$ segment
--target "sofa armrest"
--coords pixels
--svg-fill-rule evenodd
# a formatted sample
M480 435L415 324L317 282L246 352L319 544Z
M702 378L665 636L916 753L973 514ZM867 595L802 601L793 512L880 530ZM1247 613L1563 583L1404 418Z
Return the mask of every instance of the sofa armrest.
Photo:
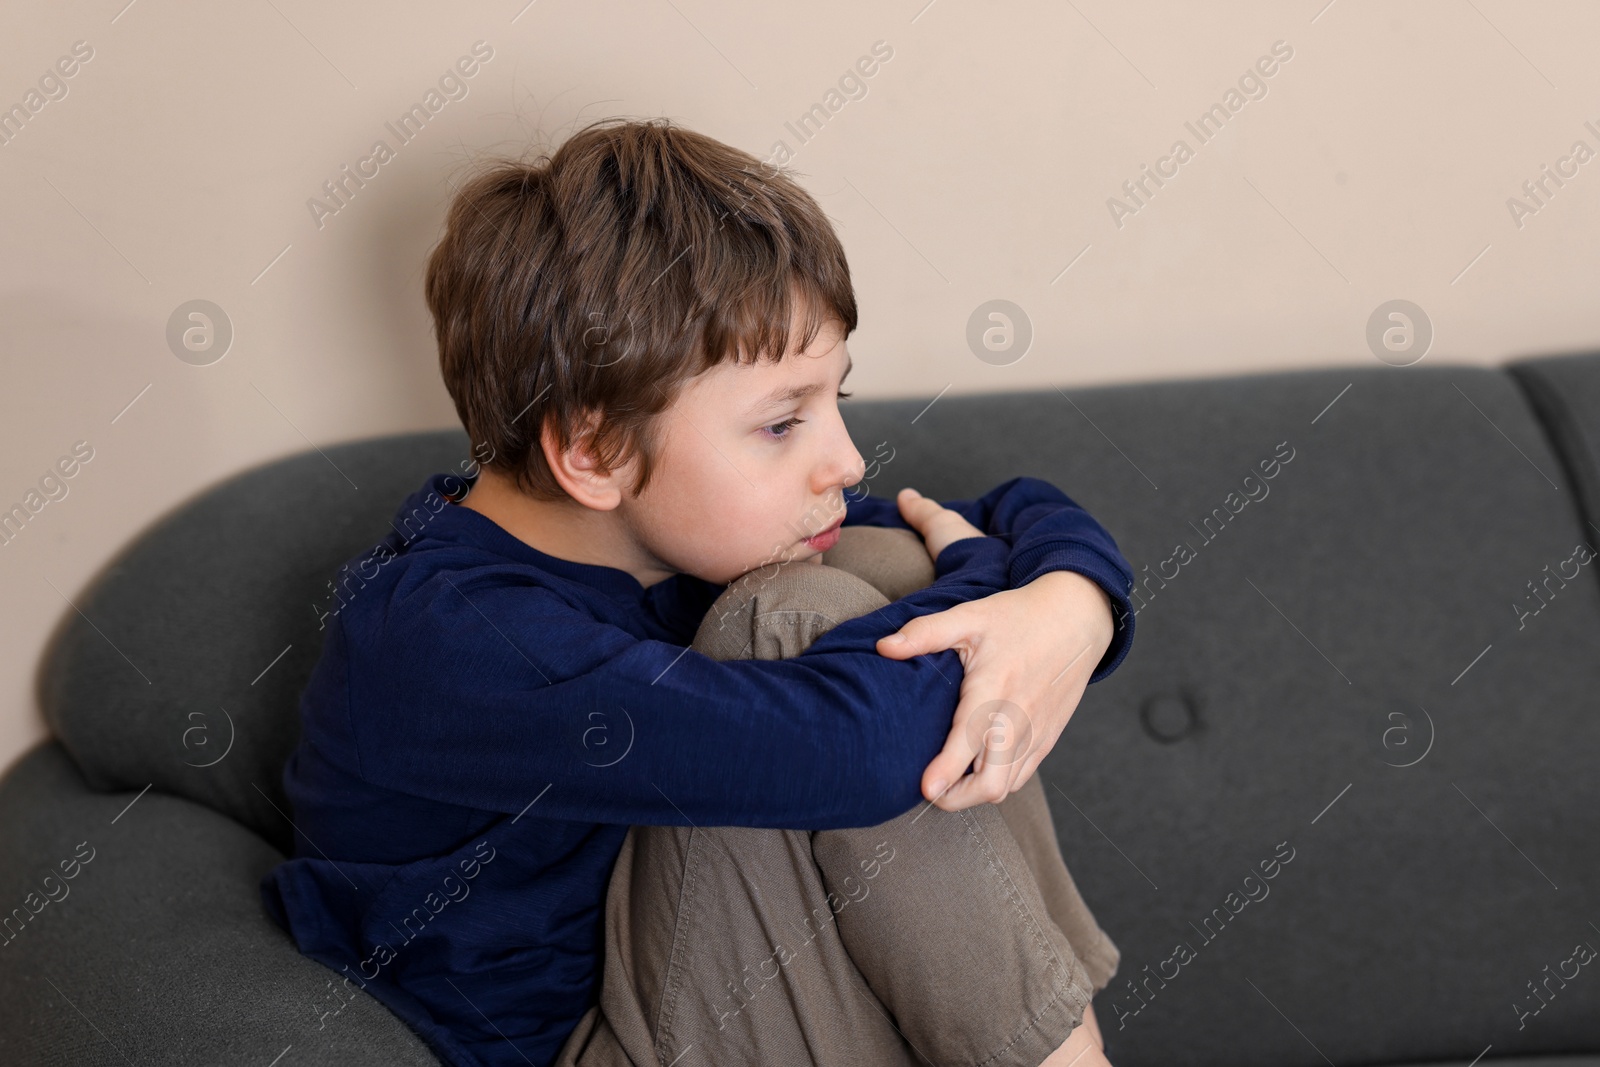
M288 1049L282 1063L437 1067L439 1061L416 1035L376 1000L301 953L261 908L258 880L283 857L255 833L195 802L155 792L97 793L90 789L60 743L47 739L24 756L0 783L0 1063L25 1067L36 1064L273 1064Z

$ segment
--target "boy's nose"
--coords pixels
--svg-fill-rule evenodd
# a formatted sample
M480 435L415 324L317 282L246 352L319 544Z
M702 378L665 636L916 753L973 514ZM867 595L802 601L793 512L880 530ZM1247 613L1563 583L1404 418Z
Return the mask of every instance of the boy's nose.
M835 488L846 489L859 483L864 476L866 464L859 452L850 444L847 437L845 447L832 453L830 460L818 473L821 490L830 490Z
M813 491L819 495L840 492L860 482L865 475L866 463L854 444L842 419L835 413L826 442L822 445L823 457L813 471Z

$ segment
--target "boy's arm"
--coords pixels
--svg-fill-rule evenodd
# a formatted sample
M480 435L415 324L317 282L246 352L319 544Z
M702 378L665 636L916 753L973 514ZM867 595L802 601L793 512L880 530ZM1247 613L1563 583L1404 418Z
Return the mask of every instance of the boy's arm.
M618 824L713 825L818 829L879 824L919 804L922 771L947 742L964 672L955 650L900 661L878 654L876 643L915 617L984 598L1005 589L1007 548L999 538L976 537L949 544L938 556L935 582L879 610L834 626L799 656L782 660L716 660L669 642L639 639L619 627L603 623L548 589L509 582L489 568L443 571L406 583L407 593L384 606L380 628L346 659L352 736L361 776L376 785L467 807L540 817ZM339 646L350 638L341 616Z
M1134 617L1129 593L1133 584L1133 572L1111 536L1087 511L1049 482L1025 476L1008 480L977 499L940 502L988 534L1001 538L1010 546L1006 567L1006 588L1018 589L1049 571L1069 570L1083 575L1099 586L1109 599L1115 628L1112 640L1089 679L1091 683L1105 678L1123 661L1132 645ZM895 526L910 529L894 499L865 496L854 500L846 489L846 525Z

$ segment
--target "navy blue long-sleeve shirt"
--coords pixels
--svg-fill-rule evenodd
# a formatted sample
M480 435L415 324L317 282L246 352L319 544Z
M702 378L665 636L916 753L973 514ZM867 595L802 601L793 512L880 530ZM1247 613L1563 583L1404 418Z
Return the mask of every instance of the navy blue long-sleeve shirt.
M899 661L878 655L875 642L910 621L1066 569L1086 575L1108 593L1119 625L1090 682L1110 674L1132 645L1131 569L1106 531L1067 496L1040 478L1014 478L976 500L944 502L990 536L953 541L936 558L934 583L875 612L837 625L793 659L717 661L686 647L723 587L683 573L646 588L625 570L564 560L533 549L475 510L456 506L471 482L437 474L400 506L388 537L342 569L319 660L301 700L302 736L282 775L295 823L294 855L261 879L262 902L302 951L377 997L449 1063L477 1067L550 1063L599 990L605 891L623 839L633 824L823 829L886 822L921 802L920 776L947 739L964 671L952 649ZM893 500L846 495L846 524L908 527ZM320 1026L332 1026L343 1001L324 1004Z

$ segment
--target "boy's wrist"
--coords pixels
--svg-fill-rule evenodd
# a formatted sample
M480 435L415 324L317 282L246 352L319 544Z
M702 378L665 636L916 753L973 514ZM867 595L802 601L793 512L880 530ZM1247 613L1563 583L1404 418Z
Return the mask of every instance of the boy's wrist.
M1043 573L1022 588L1035 590L1049 597L1052 603L1071 603L1075 610L1094 613L1104 624L1097 629L1105 638L1099 649L1103 652L1110 645L1115 629L1115 617L1111 598L1096 580L1072 570L1057 570Z

